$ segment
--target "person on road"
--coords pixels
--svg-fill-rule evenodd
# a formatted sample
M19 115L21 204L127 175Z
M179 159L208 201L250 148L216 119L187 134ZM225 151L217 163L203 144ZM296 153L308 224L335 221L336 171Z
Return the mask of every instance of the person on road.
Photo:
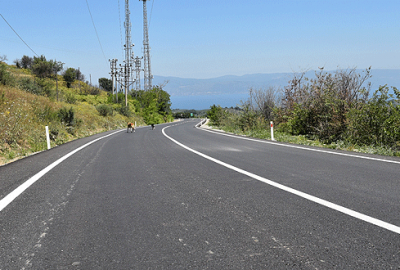
M135 132L135 127L133 123L128 123L127 133L129 133L130 130L131 134L133 132Z

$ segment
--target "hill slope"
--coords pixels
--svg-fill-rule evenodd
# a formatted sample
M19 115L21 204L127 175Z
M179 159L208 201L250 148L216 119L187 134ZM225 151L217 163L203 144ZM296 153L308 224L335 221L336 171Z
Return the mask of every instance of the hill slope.
M53 79L38 79L31 75L29 71L20 69L0 63L1 67L0 78L0 164L6 163L14 159L47 149L45 126L49 126L51 142L51 147L79 138L109 130L125 127L127 122L135 122L139 125L144 124L142 117L133 114L130 118L119 112L120 104L109 104L107 93L99 89L91 87L77 80L71 88L67 88L62 76L58 77L59 91L58 95L59 101L56 101L57 97L55 82ZM104 114L102 108L109 111Z

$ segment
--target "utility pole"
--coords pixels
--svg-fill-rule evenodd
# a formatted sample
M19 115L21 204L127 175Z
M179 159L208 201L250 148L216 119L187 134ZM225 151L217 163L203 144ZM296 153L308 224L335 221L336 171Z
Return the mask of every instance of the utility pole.
M141 89L140 78L140 72L144 70L142 69L141 68L141 59L143 59L143 57L140 58L137 56L134 61L135 65L136 77L136 89L137 91Z
M80 80L79 85L79 93L81 94L82 93L81 86L82 84ZM80 75L81 74L80 71L80 67L78 67L78 71Z
M112 82L112 90L113 102L114 100L115 80L117 73L117 71L116 64L118 60L116 59L112 59L108 61L110 61L111 72Z
M62 69L63 68L63 64L66 64L64 63L55 61L55 63L53 67L55 72L56 82L56 92L57 102L59 101L59 97L58 84L58 71Z
M152 80L151 67L150 54L149 41L148 28L147 13L147 9L146 2L149 0L138 0L143 2L143 32L144 36L143 40L144 60L144 90L150 90L152 86Z

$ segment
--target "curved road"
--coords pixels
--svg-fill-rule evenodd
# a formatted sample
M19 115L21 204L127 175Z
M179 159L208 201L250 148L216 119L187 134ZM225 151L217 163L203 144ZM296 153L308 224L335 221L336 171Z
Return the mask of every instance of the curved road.
M400 159L290 145L227 135L219 132L194 128L198 120L188 120L172 124L158 125L154 131L149 127L138 128L135 133L126 133L126 130L109 132L72 142L4 166L0 167L0 269L293 269L399 269L400 262Z

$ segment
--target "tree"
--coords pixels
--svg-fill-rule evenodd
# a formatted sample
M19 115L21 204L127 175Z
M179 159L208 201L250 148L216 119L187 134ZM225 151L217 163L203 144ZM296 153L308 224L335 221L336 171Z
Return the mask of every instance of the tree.
M69 68L64 72L63 76L65 81L66 81L68 89L69 88L70 88L72 83L74 82L76 77L76 73L74 68Z
M33 58L25 55L21 58L20 65L21 63L21 68L27 69L31 69L32 67L33 62Z
M110 92L112 91L112 80L105 78L99 78L99 87L104 90Z
M220 105L216 106L215 104L213 105L212 105L210 109L207 113L207 116L212 122L214 124L217 126L218 126L222 123L221 122L223 115L223 110L221 106Z
M34 57L33 60L32 67L31 67L33 74L35 74L37 77L42 78L51 77L54 73L54 67L56 64L56 62L52 60L48 61L47 61L45 56L43 55L39 56L41 57Z
M5 55L1 56L0 57L0 63L3 62L7 61L7 56Z
M279 90L272 86L267 89L258 89L249 88L249 95L248 106L247 110L252 110L252 111L260 113L264 119L264 120L268 121L269 120L273 120L273 111L276 105L277 101L277 93Z
M81 72L79 68L77 69L75 69L76 75L76 79L83 82L85 79L85 77Z

